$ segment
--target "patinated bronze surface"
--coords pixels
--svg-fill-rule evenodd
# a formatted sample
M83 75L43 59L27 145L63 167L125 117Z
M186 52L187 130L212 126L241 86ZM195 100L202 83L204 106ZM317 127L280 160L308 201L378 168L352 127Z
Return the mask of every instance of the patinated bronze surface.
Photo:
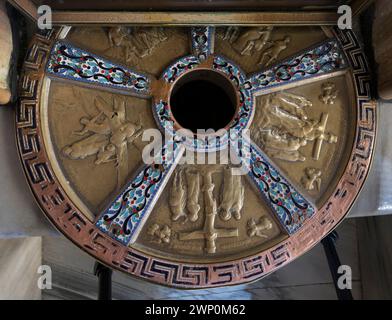
M36 36L26 59L21 85L21 100L16 118L19 152L31 187L44 212L57 228L84 250L109 266L153 282L183 288L197 288L237 284L255 280L288 263L311 248L344 218L357 196L368 173L373 151L376 127L376 105L371 101L367 64L354 34L350 31L316 27L280 27L274 26L246 27L137 27L116 26L87 28L79 27L58 29ZM248 128L250 132L249 174L235 175L237 166L220 153L215 164L182 163L183 158L206 154L209 141L194 145L190 138L165 144L158 156L162 163L145 164L142 160L143 150L149 142L142 139L143 133L152 128L160 130L161 134L173 135L182 128L180 116L171 109L171 100L179 85L210 79L229 94L229 103L233 105L234 115L225 127L239 133ZM238 150L227 140L222 147ZM203 111L202 117L211 117L212 112ZM172 129L167 126L170 119L175 123Z

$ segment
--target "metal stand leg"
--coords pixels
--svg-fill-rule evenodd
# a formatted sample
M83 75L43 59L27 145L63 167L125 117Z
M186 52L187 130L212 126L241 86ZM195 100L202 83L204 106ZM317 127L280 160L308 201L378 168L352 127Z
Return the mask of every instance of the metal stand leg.
M335 243L338 239L338 235L336 231L333 231L322 240L321 242L324 248L331 274L333 279L338 300L353 300L351 290L347 289L343 289L343 290L338 287L338 277L339 279L338 269L341 264L338 254L336 250Z
M98 300L111 300L112 298L112 270L109 268L103 265L98 262L96 262L94 266L94 273L98 278L99 282L98 289Z

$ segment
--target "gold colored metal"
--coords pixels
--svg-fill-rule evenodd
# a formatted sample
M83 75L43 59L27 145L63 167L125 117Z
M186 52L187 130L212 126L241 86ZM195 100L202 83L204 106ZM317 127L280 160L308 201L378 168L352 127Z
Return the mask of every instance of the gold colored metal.
M272 229L273 226L270 220L266 217L261 217L258 221L258 222L253 218L251 218L248 222L248 236L250 237L254 237L254 236L262 238L266 238L270 237L266 234L267 231Z
M151 53L158 44L166 40L167 40L168 36L163 28L159 27L146 29L133 29L131 34L127 32L126 28L119 26L109 28L108 35L109 41L112 48L118 47L119 49L124 51L125 59L126 62L132 62L135 54L137 58L143 58L151 54Z
M241 249L249 251L250 247L258 248L275 243L285 236L273 218L268 218L271 224L270 228L265 231L267 237L249 237L247 221L253 217L257 219L261 213L265 218L270 217L270 211L257 195L245 177L232 175L234 168L230 165L222 164L226 160L218 158L218 165L181 165L176 169L151 214L151 221L161 226L168 225L171 230L170 243L159 243L148 236L142 231L135 246L145 251L164 257L170 256L174 259L193 261L213 262L226 256L237 256Z
M252 13L188 14L170 24L201 22L200 17L215 21L213 51L195 69L179 60L196 52L190 41L190 28L161 26L162 19L174 18L172 13L161 16L149 14L155 23L151 28L142 26L78 27L45 36L37 35L21 78L21 102L17 113L18 145L28 179L37 199L47 215L62 232L94 257L115 268L154 282L184 288L198 288L241 283L257 279L287 263L307 251L343 219L358 193L366 177L372 156L376 125L376 108L370 96L362 52L352 33L312 26L280 27L276 23L247 27L233 22L240 17L244 23L252 24ZM177 166L166 176L166 166L153 162L154 176L148 172L141 156L144 148L152 141L141 137L149 129L160 129L160 137L164 131L156 118L167 114L153 111L156 104L172 95L173 86L183 80L172 76L179 72L190 75L199 72L215 72L226 79L235 95L232 99L237 115L244 100L238 90L241 73L246 80L242 86L257 85L251 74L269 71L275 79L285 79L274 67L284 68L297 64L298 56L316 60L317 54L305 54L311 47L329 43L332 38L346 61L345 67L320 74L313 70L288 70L289 79L255 93L248 101L253 101L249 124L250 138L259 148L265 159L255 159L248 175L236 175L239 164L234 164L229 154L220 153L215 164L183 163L207 153L185 148ZM105 219L106 208L118 198L121 205L149 205L151 209L134 242L122 242L113 235L120 233L121 217L104 231L98 224ZM291 233L273 205L289 210L275 196L290 198L294 194L287 190L297 191L314 209L313 216L306 218L299 228ZM67 69L73 71L63 78L47 70L52 48L62 35L62 42L86 51L81 58L79 49L69 53L70 59L82 59ZM149 86L147 95L131 91L134 79L116 82L104 72L117 69L138 71ZM218 70L220 60L215 57L224 57L233 64L227 67L227 74ZM79 68L98 70L91 76L83 74ZM122 193L131 184L134 191L140 186L139 193ZM150 204L146 202L156 194L161 195ZM163 176L165 182L155 189L156 184ZM175 131L182 126L176 122ZM209 111L201 115L209 118ZM101 78L103 85L95 83Z
M208 166L202 168L200 174L203 181L203 188L204 210L205 219L203 228L200 230L193 231L189 233L180 233L179 238L180 241L204 239L206 243L205 245L205 249L208 254L214 254L216 251L216 245L215 241L220 238L227 238L238 237L238 228L224 229L219 229L215 227L215 220L218 213L217 202L213 193L215 186L212 179L212 175L221 172L221 166ZM240 192L240 202L243 202L243 190L242 188L234 190L229 180L226 173L224 183L224 187L225 189L223 199L224 220L229 220L231 214L230 210L234 208L234 214L236 219L240 219L240 211L242 208L242 203L228 207L227 201L232 200L226 198L234 192ZM226 187L230 189L228 196ZM230 170L229 172L230 177L232 176Z
M321 178L322 172L320 169L310 168L310 167L305 169L305 175L301 180L302 184L306 190L310 191L315 190L319 191L321 186Z
M328 119L328 113L322 113L320 121L309 119L306 109L312 106L312 102L303 97L289 93L270 94L268 97L259 99L260 104L256 116L256 121L257 125L254 135L256 140L271 157L293 162L298 161L304 162L307 158L298 150L307 145L308 141L314 141L314 146L312 155L315 160L319 159L323 142L333 143L337 143L337 137L331 133L325 132Z
M200 175L198 171L191 168L185 168L186 173L184 175L184 169L180 169L176 170L174 174L174 178L170 192L170 196L169 203L172 214L171 221L176 221L184 216L186 222L188 219L192 222L196 221L199 217L198 214L201 208L198 202L199 201L200 187ZM186 175L186 185L185 182L185 177Z
M269 66L270 65L278 60L278 58L283 51L286 50L291 40L292 39L288 36L284 37L286 38L280 40L276 40L272 43L268 49L263 52L261 59L258 64L261 65L265 66Z
M233 217L237 220L241 220L241 210L242 210L245 198L245 189L242 182L242 176L234 174L233 169L229 167L224 169L224 175L222 195L222 200L219 209L221 212L221 217L224 221L228 221Z
M114 96L112 101L108 102L98 95L94 101L97 112L92 118L84 117L80 118L80 123L83 127L82 130L73 132L73 136L81 136L83 138L63 148L63 154L67 157L73 160L82 160L90 156L96 156L94 163L96 165L113 162L117 171L117 185L119 190L125 183L129 172L128 165L128 157L129 147L143 132L141 124L135 124L126 120L126 111L125 100ZM74 94L82 101L84 101L83 95L74 87Z
M132 25L183 26L206 25L212 24L221 26L234 25L243 26L272 25L281 26L316 25L336 25L339 16L334 12L308 12L304 13L300 12L296 13L290 12L109 12L53 12L53 23L56 25L91 25L89 26L104 25L123 24Z
M170 243L172 233L170 227L167 225L161 226L157 224L153 224L148 228L147 233L153 237L154 241L155 241L159 244L163 243L166 244Z
M339 92L336 88L335 84L332 82L327 82L322 84L322 93L319 98L325 104L333 105L334 104L336 99Z
M257 27L248 29L244 31L240 34L240 27L228 27L223 37L223 40L228 40L232 45L235 50L242 55L251 55L258 51L261 51L269 42L273 28L274 27L269 26L267 27Z

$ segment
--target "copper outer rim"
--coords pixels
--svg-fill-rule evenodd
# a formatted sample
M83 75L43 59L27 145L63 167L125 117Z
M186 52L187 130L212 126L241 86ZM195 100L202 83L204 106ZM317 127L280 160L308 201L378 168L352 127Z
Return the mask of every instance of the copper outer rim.
M355 137L349 161L332 195L310 220L306 222L298 232L278 244L257 254L232 261L198 264L182 263L156 257L130 247L124 246L99 230L71 201L54 174L44 145L40 123L40 99L45 70L45 66L51 48L58 36L59 29L54 29L43 35L36 35L27 54L21 78L20 99L16 116L16 126L18 150L27 179L36 199L47 218L68 238L82 249L104 264L134 276L159 284L181 288L194 289L246 283L256 280L285 265L310 249L338 225L348 212L361 189L368 173L373 155L376 133L376 104L371 98L367 63L353 31L335 29L335 35L340 42L351 67L357 102Z

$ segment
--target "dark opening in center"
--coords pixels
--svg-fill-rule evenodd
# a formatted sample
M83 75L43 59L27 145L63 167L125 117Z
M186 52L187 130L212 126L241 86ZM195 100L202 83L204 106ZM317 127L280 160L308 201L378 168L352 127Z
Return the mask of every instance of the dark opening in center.
M236 96L234 88L228 79L214 71L195 71L181 78L174 88L170 100L170 104L172 113L179 125L196 133L198 129L213 129L216 131L227 126L233 118L236 111Z

